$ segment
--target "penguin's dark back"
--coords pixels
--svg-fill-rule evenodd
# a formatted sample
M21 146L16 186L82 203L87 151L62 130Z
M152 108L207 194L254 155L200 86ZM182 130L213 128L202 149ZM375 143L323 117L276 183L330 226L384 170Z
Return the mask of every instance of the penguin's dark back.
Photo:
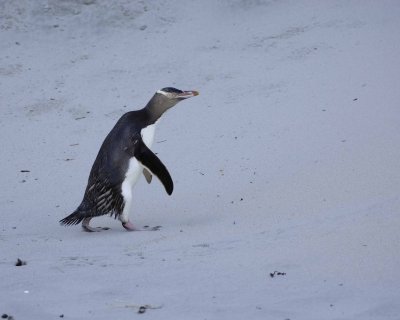
M115 184L122 183L129 165L130 155L126 152L126 148L130 146L131 141L133 137L140 133L143 128L147 125L147 118L145 113L140 110L126 113L119 119L113 128L106 137L103 142L95 160L89 177L89 181L92 176L107 172L107 177L111 183Z

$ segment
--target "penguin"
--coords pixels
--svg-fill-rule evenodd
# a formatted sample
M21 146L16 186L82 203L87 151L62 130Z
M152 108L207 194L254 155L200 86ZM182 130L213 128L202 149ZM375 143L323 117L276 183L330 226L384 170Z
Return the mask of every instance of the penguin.
M82 202L74 212L60 221L60 225L75 225L81 223L84 231L91 232L105 230L109 228L94 228L89 225L91 219L98 216L109 215L119 219L125 229L129 231L143 230L135 227L129 219L129 215L132 204L132 190L142 173L150 184L153 175L157 177L163 185L168 195L173 193L173 182L171 176L166 167L156 155L150 149L154 140L155 128L161 116L169 109L181 101L198 95L198 91L184 91L170 87L166 87L157 91L143 109L124 113L106 137L101 146L90 172L87 185ZM156 230L160 227L155 228L146 230Z

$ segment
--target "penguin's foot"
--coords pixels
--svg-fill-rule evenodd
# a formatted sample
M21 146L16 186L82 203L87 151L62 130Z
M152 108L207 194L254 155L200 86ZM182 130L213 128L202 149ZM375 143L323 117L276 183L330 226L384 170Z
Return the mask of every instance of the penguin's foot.
M89 223L91 219L92 218L85 218L82 222L82 227L84 231L89 232L98 232L104 230L108 230L111 228L105 227L91 227L90 228Z
M103 230L108 230L111 228L107 227L94 227L86 226L82 226L84 231L87 232L99 232Z
M128 219L128 222L124 223L122 223L122 225L126 230L131 231L158 231L161 227L162 226L151 227L151 228L148 226L144 226L144 228L143 229L135 227Z

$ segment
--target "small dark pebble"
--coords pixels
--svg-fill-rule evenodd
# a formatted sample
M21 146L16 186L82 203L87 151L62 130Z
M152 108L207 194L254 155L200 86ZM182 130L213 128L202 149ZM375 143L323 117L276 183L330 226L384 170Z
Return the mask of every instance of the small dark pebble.
M358 99L359 98L354 98L353 101L357 101Z
M15 266L23 266L27 264L26 261L24 261L18 258L16 264L15 262Z
M287 274L284 272L275 271L272 273L270 273L270 277L272 278L276 276L276 275L283 276Z
M30 171L31 170L26 170L24 169L19 171L22 173L29 173Z
M62 314L58 317L63 318L64 318L64 314Z
M138 312L140 314L142 314L146 312L146 307L144 306L140 306Z
M6 314L2 314L1 318L6 319L8 318L8 315Z

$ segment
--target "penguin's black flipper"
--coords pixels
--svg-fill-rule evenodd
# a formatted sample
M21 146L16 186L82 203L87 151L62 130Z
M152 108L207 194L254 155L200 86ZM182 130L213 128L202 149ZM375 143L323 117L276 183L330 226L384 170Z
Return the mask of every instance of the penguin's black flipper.
M163 185L168 195L171 195L173 191L173 182L171 177L166 167L161 161L145 144L142 139L140 135L135 135L132 140L133 148L128 148L128 151L133 152L133 156L149 171L159 179Z

